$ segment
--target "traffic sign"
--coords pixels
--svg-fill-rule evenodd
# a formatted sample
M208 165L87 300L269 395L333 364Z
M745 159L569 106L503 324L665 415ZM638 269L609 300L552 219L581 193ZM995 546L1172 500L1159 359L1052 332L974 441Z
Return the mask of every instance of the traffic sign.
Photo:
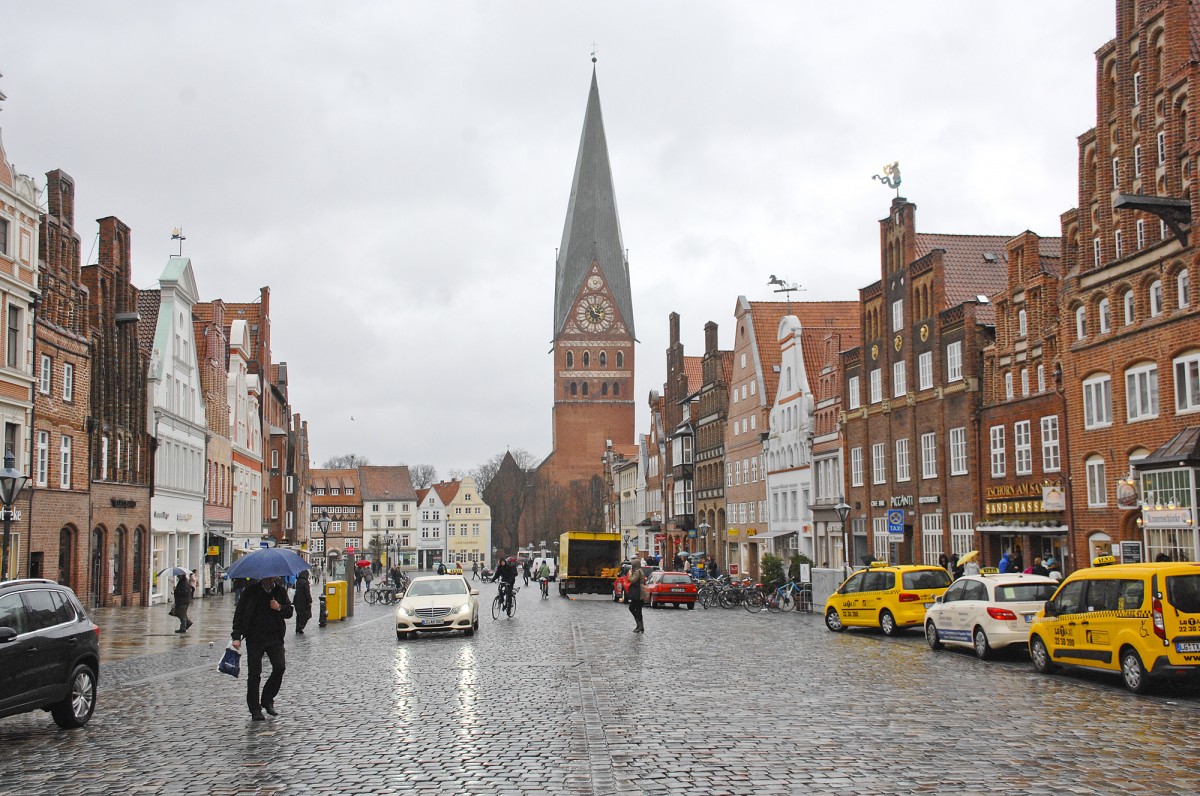
M904 511L901 509L891 509L887 511L887 516L888 534L894 534L903 535L904 531Z

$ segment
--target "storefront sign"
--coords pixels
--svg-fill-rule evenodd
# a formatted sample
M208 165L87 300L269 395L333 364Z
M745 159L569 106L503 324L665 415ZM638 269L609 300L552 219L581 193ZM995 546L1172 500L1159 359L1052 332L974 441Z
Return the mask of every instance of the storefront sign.
M1133 510L1139 508L1140 500L1139 502L1137 489L1132 479L1121 479L1116 482L1115 490L1116 500L1118 508L1124 510Z
M697 534L696 529L687 529L687 538L696 538Z
M1191 513L1189 509L1153 509L1145 508L1143 512L1143 527L1150 528L1177 528L1190 526L1192 522Z
M129 509L136 508L137 504L137 500L127 499L111 498L110 503L111 507L116 508Z
M1005 484L987 487L986 494L986 500L1042 496L1043 483L1038 481L1027 481L1017 483Z
M219 546L208 546L206 555L211 556L218 556L220 551Z
M176 521L190 521L193 515L189 513L188 514L180 513L176 513Z
M1023 514L1044 513L1043 502L1039 500L1003 500L1001 501L990 501L985 506L985 515L993 515Z
M940 496L936 495L926 495L924 496L920 496L918 500L919 504L940 504Z
M1045 486L1042 490L1042 503L1044 511L1066 511L1066 504L1065 489L1061 486Z
M891 508L897 508L912 507L914 504L912 495L905 496L891 496Z
M870 506L873 508L886 508L886 501L879 499L874 499L870 501Z
M728 529L727 534L729 536L736 536L740 533L738 529Z
M152 513L153 517L157 519L169 519L169 512L161 511L156 511Z
M758 532L756 528L749 528L746 532L747 536L756 536Z
M1121 563L1140 563L1143 561L1142 550L1142 543L1139 541L1120 541Z

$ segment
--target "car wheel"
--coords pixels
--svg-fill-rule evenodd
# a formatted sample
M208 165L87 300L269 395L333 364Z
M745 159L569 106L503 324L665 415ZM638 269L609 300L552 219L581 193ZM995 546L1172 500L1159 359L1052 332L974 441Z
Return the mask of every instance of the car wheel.
M1150 678L1137 651L1130 647L1124 647L1121 651L1120 656L1121 672L1124 683L1128 690L1136 694L1144 694L1149 690Z
M942 644L939 633L934 623L931 621L926 623L925 632L926 639L929 646L932 650L938 650L942 648Z
M614 589L613 596L613 601L615 602L619 602L621 601L621 597L618 591Z
M409 633L405 632L397 631L396 635L397 637L397 641L404 641L408 639Z
M973 645L976 656L981 660L985 660L990 656L992 651L987 637L985 632L982 628L978 627L974 629L973 640Z
M69 691L64 700L52 706L50 710L54 721L61 728L70 729L84 726L93 715L96 699L96 676L94 671L86 665L81 664L75 668L71 675Z
M687 605L687 609L690 610L694 610L696 604L692 603L688 603Z
M1033 636L1030 642L1030 655L1034 668L1039 672L1045 674L1050 674L1057 670L1058 666L1052 660L1044 641L1038 636Z
M467 637L471 637L473 636L475 632L474 628L471 628L464 630L464 636Z
M885 609L881 612L879 621L881 629L885 636L895 636L899 632L899 628L896 623L893 615L889 610Z
M825 622L828 629L833 632L844 632L846 629L841 620L840 615L836 609L830 608L826 613Z

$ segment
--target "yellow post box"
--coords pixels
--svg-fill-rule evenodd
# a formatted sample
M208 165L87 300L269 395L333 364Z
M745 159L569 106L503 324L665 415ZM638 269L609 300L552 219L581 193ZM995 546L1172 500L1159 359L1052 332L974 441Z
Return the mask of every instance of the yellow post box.
M327 621L345 619L347 606L347 581L328 581L325 586Z

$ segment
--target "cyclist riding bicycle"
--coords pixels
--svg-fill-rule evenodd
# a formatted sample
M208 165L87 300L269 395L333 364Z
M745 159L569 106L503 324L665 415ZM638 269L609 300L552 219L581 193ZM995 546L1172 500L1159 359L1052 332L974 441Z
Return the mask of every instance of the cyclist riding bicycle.
M495 580L500 583L499 593L503 599L505 610L510 605L513 598L517 569L516 565L512 562L505 560L498 565L495 576Z
M540 582L542 596L545 597L548 595L548 585L551 573L550 569L547 562L543 561L537 573L537 578Z

